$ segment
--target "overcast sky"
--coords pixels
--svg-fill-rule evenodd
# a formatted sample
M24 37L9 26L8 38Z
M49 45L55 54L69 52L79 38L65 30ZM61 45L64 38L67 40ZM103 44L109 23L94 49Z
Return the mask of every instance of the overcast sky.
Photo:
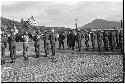
M102 19L114 21L120 21L122 18L122 11L123 5L122 1L86 1L70 1L66 2L50 1L10 1L2 1L2 6L1 11L2 17L8 18L9 19L13 19L17 21L20 21L20 18L24 18L26 20L32 15L33 15L38 25L45 26L50 26L54 27L55 26L75 28L75 18L78 18L78 27L80 27L94 20L95 19Z

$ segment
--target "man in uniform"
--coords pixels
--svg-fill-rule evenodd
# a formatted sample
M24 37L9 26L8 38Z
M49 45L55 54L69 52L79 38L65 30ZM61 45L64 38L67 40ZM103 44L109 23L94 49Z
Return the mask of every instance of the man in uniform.
M111 44L113 44L112 40L113 42L113 38L112 31L109 31L109 35L108 36L110 49L113 50L113 45Z
M49 35L47 31L48 30L46 30L43 35L44 46L45 52L45 56L46 58L48 54L49 56Z
M40 39L41 34L40 36L39 34L39 31L36 31L36 35L34 36L34 40L35 42L34 44L36 56L37 59L40 55L40 41L39 43Z
M81 46L82 34L81 35L80 31L76 31L78 32L76 36L77 41L78 45L79 52L81 50Z
M50 43L52 52L52 55L55 55L55 44L56 38L54 33L54 29L53 29L49 36Z
M23 41L24 39L23 46L23 55L26 61L27 59L28 61L28 51L29 43L28 45L29 41L29 37L27 32L24 32Z
M77 46L74 47L78 48L78 34L79 33L75 34L75 43L76 41L75 45Z
M119 47L119 42L118 35L118 31L116 29L115 33L116 41L116 49L120 48Z
M75 44L75 35L71 29L69 36L70 38L69 37L70 43L70 47L73 51L74 50Z
M5 64L5 58L4 60L5 56L5 49L7 46L7 40L2 32L1 37L1 56L2 60L1 58L1 64Z
M58 42L59 40L59 48L60 50L62 44L63 47L63 51L64 49L64 41L65 37L63 33L61 32L59 35Z
M89 32L87 30L85 33L85 41L86 49L84 50L88 50L89 46L89 42L88 44L89 40Z
M90 33L92 45L93 48L91 49L95 49L95 44L96 36L94 32L94 31Z
M98 47L99 51L101 51L102 43L102 35L100 30L98 31L97 32L97 39Z
M112 44L113 50L115 47L116 40L115 35L115 31L112 31Z
M104 47L107 52L108 50L108 31L104 31L103 36Z
M120 30L119 35L119 46L121 50L121 52L125 52L123 50L124 45L122 44L124 44L123 41L123 32L124 31Z
M9 63L14 63L15 61L16 51L16 47L15 40L16 36L14 35L14 31L12 30L9 32L11 33L9 37L8 38L9 44L10 56L12 61Z
M67 45L69 49L70 47L70 32L68 30L67 37Z
M106 40L105 42L106 31L103 31L102 35L103 33L103 38L104 48L107 46L105 44Z

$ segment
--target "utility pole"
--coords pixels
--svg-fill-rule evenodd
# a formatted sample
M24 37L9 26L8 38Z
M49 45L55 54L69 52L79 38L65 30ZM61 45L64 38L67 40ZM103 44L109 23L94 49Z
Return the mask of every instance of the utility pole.
M77 24L78 18L76 19L75 20L76 24L75 22L76 28L76 32L78 29L77 28Z
M123 20L119 20L121 21L121 29L123 26Z

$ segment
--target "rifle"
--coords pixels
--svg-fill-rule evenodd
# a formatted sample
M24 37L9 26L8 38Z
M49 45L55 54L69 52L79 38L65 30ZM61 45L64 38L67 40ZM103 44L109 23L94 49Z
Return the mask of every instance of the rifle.
M43 34L41 32L39 35L38 33L38 38L40 38Z

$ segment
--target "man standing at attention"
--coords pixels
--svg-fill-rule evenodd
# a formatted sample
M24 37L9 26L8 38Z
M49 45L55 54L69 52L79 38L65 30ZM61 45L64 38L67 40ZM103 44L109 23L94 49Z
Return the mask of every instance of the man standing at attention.
M28 32L24 32L23 40L24 38L23 47L23 55L26 61L27 59L28 61L28 51L29 43L29 39Z

